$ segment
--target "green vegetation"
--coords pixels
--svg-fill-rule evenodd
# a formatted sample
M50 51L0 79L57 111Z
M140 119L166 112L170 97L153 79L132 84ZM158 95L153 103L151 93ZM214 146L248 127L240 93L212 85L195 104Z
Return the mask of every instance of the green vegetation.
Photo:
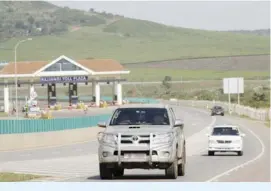
M222 83L221 81L204 81L189 83L175 83L168 87L169 80L165 78L161 84L136 85L123 88L125 92L125 96L130 97L148 97L166 99L172 98L188 100L196 99L197 100L207 100L211 101L213 100L228 101L228 94L223 94ZM250 106L256 108L266 108L270 107L270 88L268 83L264 84L251 82L251 84L247 85L245 83L245 94L240 94L240 101L242 105ZM237 103L237 95L232 95L231 98L232 103ZM259 86L258 88L254 88L255 86Z
M7 113L3 112L0 112L0 117L7 117L8 116Z
M0 173L0 182L18 182L27 181L39 178L41 178L40 176L34 175L25 174L9 173Z
M121 16L103 12L103 13L96 12L92 9L87 12L65 8L60 8L45 2L17 2L13 1L9 2L0 2L0 30L1 40L6 39L0 46L7 50L0 49L1 55L0 59L9 61L13 59L13 52L7 49L12 49L18 40L25 38L28 36L34 36L32 41L27 42L21 45L18 51L18 60L51 60L63 54L74 59L95 58L112 58L118 60L122 63L130 63L160 60L165 60L189 58L210 57L240 55L270 54L269 47L270 37L244 34L237 34L229 32L219 32L172 27L152 22L125 18Z
M264 72L260 71L223 71L201 70L185 70L158 68L126 68L131 71L129 75L127 75L127 79L130 81L160 81L166 76L170 76L172 80L172 81L187 80L221 80L225 77L244 77L246 80L251 79L267 79L270 75L268 71Z

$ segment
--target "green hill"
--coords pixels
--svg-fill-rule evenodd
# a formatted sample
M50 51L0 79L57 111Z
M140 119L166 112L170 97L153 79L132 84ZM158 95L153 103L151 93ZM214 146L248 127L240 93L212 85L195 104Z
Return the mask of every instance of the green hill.
M20 46L18 53L18 60L51 60L63 54L70 57L78 59L89 58L111 58L116 59L124 63L179 59L188 58L211 57L238 55L270 54L269 45L270 37L247 34L237 34L229 32L219 32L172 27L148 21L125 18L121 16L103 12L101 13L91 10L87 12L65 8L61 8L46 2L18 2L14 1L8 2L4 1L0 3L0 42L0 62L3 60L12 60L14 56L12 50L17 41L32 36L33 40L25 43Z

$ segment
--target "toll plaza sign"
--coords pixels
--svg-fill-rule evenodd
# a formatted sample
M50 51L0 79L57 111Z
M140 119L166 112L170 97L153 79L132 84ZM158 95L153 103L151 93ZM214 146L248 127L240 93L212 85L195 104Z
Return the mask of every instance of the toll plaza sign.
M41 76L40 81L42 84L51 83L70 83L87 82L88 80L88 76L61 76L53 77L55 76L51 76L49 77L42 77Z

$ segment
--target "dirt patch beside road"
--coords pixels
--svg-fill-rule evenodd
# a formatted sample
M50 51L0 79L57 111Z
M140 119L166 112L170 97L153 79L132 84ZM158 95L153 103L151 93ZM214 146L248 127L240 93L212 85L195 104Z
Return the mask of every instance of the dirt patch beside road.
M205 70L228 71L269 71L270 65L270 55L258 55L256 56L241 56L227 57L207 58L191 59L181 60L163 61L151 62L128 64L124 65L125 67L130 68L170 68L188 70Z

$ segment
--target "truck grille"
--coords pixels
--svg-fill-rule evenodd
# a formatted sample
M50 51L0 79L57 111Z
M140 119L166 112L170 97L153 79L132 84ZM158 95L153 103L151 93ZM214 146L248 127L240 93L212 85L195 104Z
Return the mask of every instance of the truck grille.
M149 144L150 142L150 135L121 135L121 144ZM154 136L155 138L155 135Z

